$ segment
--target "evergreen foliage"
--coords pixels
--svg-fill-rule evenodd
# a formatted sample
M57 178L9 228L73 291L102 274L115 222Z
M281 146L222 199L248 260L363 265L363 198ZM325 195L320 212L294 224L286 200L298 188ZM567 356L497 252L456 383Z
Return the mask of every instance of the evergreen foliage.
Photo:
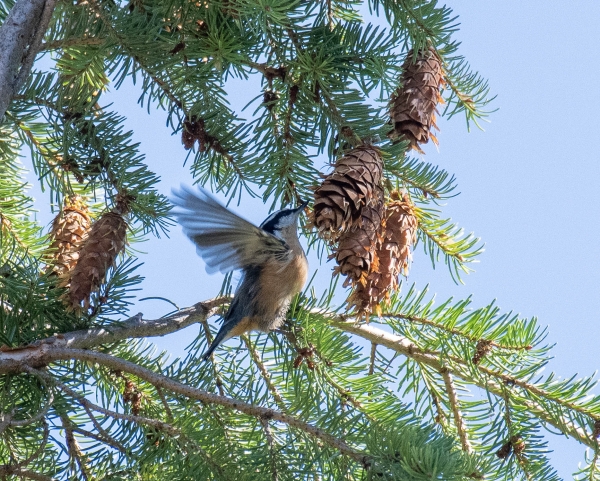
M214 335L206 319L223 309L228 297L182 309L154 321L127 317L131 296L144 287L131 252L123 254L85 310L72 312L62 300L65 289L47 269L50 240L36 220L18 157L26 148L31 152L35 173L57 211L66 196L85 196L95 220L126 201L130 236L161 235L170 228L169 203L156 189L158 180L125 127L117 105L105 105L103 94L109 84L117 89L131 76L140 88L139 104L150 112L163 108L168 114L167 129L189 142L191 169L197 181L231 197L258 190L273 209L311 197L329 163L366 140L382 150L387 191L404 188L416 205L419 241L434 263L444 262L457 282L483 249L479 240L442 215L437 202L455 195L455 176L436 166L404 154L408 142L388 142L388 104L407 52L435 48L445 71L445 116L461 115L475 124L489 113L490 93L487 83L458 52L458 20L450 8L427 0L129 0L58 1L33 71L13 99L0 124L0 472L1 479L165 480L470 480L558 480L548 459L545 435L559 431L590 449L577 480L600 480L600 399L593 395L594 378L560 380L541 371L551 356L538 321L500 312L494 304L472 310L470 299L435 304L430 294L405 286L403 295L393 295L368 325L332 302L336 280L325 294L308 289L294 300L282 333L242 336L243 348L222 347L208 363L200 357ZM200 331L184 358L170 361L142 338L171 333L196 322ZM261 76L263 89L247 107L248 121L228 105L228 79ZM0 0L0 21L4 22L15 0ZM325 246L306 225L303 234L323 252ZM368 12L388 21L385 28L370 24Z

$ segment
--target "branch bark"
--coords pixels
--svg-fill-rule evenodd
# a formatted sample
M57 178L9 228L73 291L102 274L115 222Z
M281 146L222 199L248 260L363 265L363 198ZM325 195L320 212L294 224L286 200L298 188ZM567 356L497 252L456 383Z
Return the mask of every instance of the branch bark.
M41 42L49 23L57 0L18 0L10 12L0 29L0 86L0 122L13 98L20 88L29 74L35 58L40 48Z

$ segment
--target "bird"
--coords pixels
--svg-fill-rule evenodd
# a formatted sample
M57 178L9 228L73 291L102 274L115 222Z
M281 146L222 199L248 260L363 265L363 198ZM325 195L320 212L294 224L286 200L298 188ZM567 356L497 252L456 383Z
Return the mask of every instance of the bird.
M279 328L284 322L291 300L303 288L308 276L308 262L298 237L298 218L309 203L304 202L296 208L288 208L272 213L258 227L234 213L220 203L202 187L193 188L182 184L179 189L173 189L171 201L175 206L172 212L178 223L182 226L184 234L195 244L198 255L205 261L207 274L218 272L225 273L240 269L242 275L219 331L202 358L206 361L222 342L250 331L269 332Z

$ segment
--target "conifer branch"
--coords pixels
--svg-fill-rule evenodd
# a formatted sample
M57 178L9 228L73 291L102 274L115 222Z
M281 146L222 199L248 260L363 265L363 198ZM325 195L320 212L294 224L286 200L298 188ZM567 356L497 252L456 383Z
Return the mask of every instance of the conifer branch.
M462 415L458 397L451 373L447 369L443 369L442 374L453 414L455 424L459 437L463 451L470 453L474 452L468 438L467 430Z
M171 103L181 110L187 118L189 115L189 110L184 104L172 91L168 82L166 82L159 77L128 44L126 39L114 26L97 0L90 0L89 4L94 11L102 20L119 44L136 63L145 74L160 88ZM223 146L218 137L205 132L205 136L211 141L207 142L207 147L220 154L229 161L231 167L241 175L241 171L234 161L233 156Z
M43 434L42 439L39 445L35 451L25 459L9 465L0 465L0 475L11 474L18 470L22 469L23 467L27 466L40 457L45 451L49 436L49 428L47 423L44 419L43 424ZM7 473L4 471L8 471Z
M369 456L356 450L340 439L328 433L322 429L298 418L273 409L252 405L236 399L218 395L186 385L131 362L108 354L93 351L60 347L43 348L52 344L45 344L28 362L23 359L15 359L11 363L10 372L30 372L39 376L42 372L37 372L30 366L47 364L61 360L75 360L93 363L132 374L151 384L184 396L204 403L218 405L241 412L252 417L275 420L300 430L318 439L332 448L339 451L364 467L368 466L373 462ZM7 366L0 358L0 373ZM163 425L167 424L159 421L151 421ZM131 415L122 415L114 413L120 417ZM58 385L62 390L64 385Z
M531 345L515 346L506 346L493 341L473 336L463 332L458 329L449 327L426 318L407 314L400 314L387 312L383 312L379 317L406 320L413 323L427 325L439 329L455 336L461 337L475 344L483 340L491 347L494 347L500 349L512 351L525 351L533 349Z
M43 43L40 48L40 51L47 51L54 50L63 49L71 47L88 46L95 46L104 44L108 39L108 37L94 37L84 36L82 37L73 37L65 39L50 41Z
M93 439L97 441L107 445L120 452L129 456L130 452L122 444L118 443L115 439L111 437L107 437L102 434L97 434L74 425L70 427L72 431L80 434L88 438Z
M213 370L213 374L215 381L216 385L220 395L225 396L223 385L223 381L219 371L219 366L217 361L213 353L210 358ZM212 344L213 338L207 321L208 317L208 316L200 320L205 336L207 342L207 346L210 346Z
M73 428L73 424L69 417L64 413L60 413L61 423L65 433L65 438L69 459L70 467L75 475L75 463L78 466L83 480L88 481L90 480L90 474L88 465L84 455L74 434Z
M269 455L271 467L272 481L278 481L278 475L276 463L275 448L275 440L269 424L268 420L261 418L260 422L263 428L269 447Z
M4 477L12 475L22 478L30 479L36 481L57 481L57 478L52 477L26 469L18 467L11 465L4 465L0 467L0 476Z
M327 366L328 362L311 344L308 348L302 348L299 343L296 334L290 330L283 331L283 333L298 354L301 356L309 358L315 355L320 361L320 363L314 363L309 360L307 364L311 370L315 370L323 379L328 384L335 390L343 401L348 402L356 409L363 413L367 418L373 421L373 418L365 412L364 406L346 389L336 382L323 366Z
M441 373L443 369L447 369L450 373L484 389L502 398L504 384L510 384L519 386L534 397L539 397L547 401L551 401L589 417L594 418L593 413L582 407L568 401L555 398L542 389L514 377L477 365L476 369L485 375L485 380L469 375L470 366L463 360L455 356L444 355L445 359L455 364L443 366L440 360L440 352L423 350L406 338L386 332L371 325L357 325L354 320L348 320L343 316L332 316L329 320L331 325L344 331L353 333L367 340L386 347L402 354L418 362L429 366ZM582 443L594 448L594 443L589 434L573 423L565 420L559 423L545 408L536 402L520 398L519 402L527 407L530 412L544 422L572 436Z
M126 454L129 455L130 451L126 448L109 434L100 424L97 420L92 410L88 404L79 400L80 405L82 406L91 422L98 433L98 438L101 438L101 442L105 443Z
M163 319L145 321L138 315L112 328L100 328L71 332L49 338L24 347L0 352L0 373L20 371L23 365L35 365L48 355L59 350L66 359L69 353L82 348L89 348L127 339L166 335L206 318L216 312L217 307L226 302L227 298L218 298L181 310L174 314ZM430 366L440 373L445 369L453 375L489 391L498 396L503 396L503 385L516 385L535 398L552 402L594 419L595 415L586 408L569 401L553 396L547 391L520 379L479 365L474 366L461 358L445 354L445 358L450 364L443 366L440 361L440 352L423 350L406 338L386 332L371 325L357 325L353 319L333 314L326 314L331 325L393 350L423 364ZM544 422L565 432L590 447L595 447L595 442L589 434L573 423L565 420L560 425L543 406L532 400L519 398L519 402L525 404L532 413ZM348 393L325 375L325 380L357 408L362 410L360 402L351 397L347 398ZM470 370L475 368L481 374L481 378L471 375ZM291 343L299 350L298 344ZM158 383L154 386L164 387ZM315 313L323 315L320 311Z
M254 363L258 368L261 375L273 397L279 409L284 412L288 411L286 405L276 385L272 383L270 371L268 371L259 354L252 345L247 335L243 334L241 338L246 346Z

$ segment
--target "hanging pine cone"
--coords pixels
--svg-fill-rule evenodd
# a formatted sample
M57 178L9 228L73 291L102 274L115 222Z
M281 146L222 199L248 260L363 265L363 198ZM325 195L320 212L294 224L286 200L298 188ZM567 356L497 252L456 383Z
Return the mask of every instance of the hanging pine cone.
M376 261L364 282L357 283L354 290L349 299L350 305L355 306L360 313L370 313L377 309L380 303L385 299L389 297L390 293L398 289L398 274L408 275L408 270L411 258L411 249L416 241L417 220L408 196L393 192L392 201L385 206L384 218L378 236L379 240L375 254Z
M369 145L363 145L352 150L337 161L334 170L315 191L315 199L313 216L314 222L321 237L334 240L359 221L363 207L374 204L378 199L383 166L380 152L376 147Z
M85 202L81 197L76 195L65 199L63 208L54 219L52 225L50 235L52 241L49 250L49 269L53 275L59 276L63 276L71 271L77 263L79 256L79 249L82 242L85 239L90 228L90 218L88 214L88 208Z
M338 265L334 270L334 274L341 274L347 276L344 287L356 283L360 281L364 282L369 273L373 269L373 264L376 260L375 252L377 245L377 234L380 230L383 219L383 200L374 205L364 207L361 212L361 219L359 223L340 236L338 246L334 256Z
M114 265L117 256L123 249L126 243L127 223L124 218L121 209L117 208L102 215L93 225L87 239L79 251L79 259L69 278L68 304L73 309L88 308L91 294L98 289L105 277L107 270Z
M432 47L418 53L415 60L413 50L409 51L403 66L403 71L400 81L400 86L393 95L390 104L390 114L393 128L387 135L393 140L409 140L411 148L423 154L423 150L418 145L427 143L430 137L437 146L437 139L431 132L432 127L438 130L435 117L437 104L443 100L439 91L445 84L441 60L434 49Z

